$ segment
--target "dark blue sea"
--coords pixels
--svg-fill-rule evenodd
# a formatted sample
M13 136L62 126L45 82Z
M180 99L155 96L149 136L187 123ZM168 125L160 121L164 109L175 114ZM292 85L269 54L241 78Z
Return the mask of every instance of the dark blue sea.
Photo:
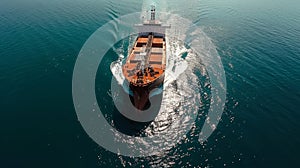
M169 167L300 167L300 161L300 0L227 0L155 1L147 0L143 1L81 0L0 0L0 153L0 167ZM154 3L159 11L174 14L188 20L201 30L202 45L211 47L218 55L224 69L226 80L226 99L223 114L212 135L201 144L197 141L211 102L210 78L202 59L198 59L197 55L184 57L192 69L180 77L190 83L187 87L193 87L193 95L187 88L180 92L183 97L177 96L177 85L173 82L167 94L168 100L166 104L170 106L166 119L145 124L136 123L128 120L119 114L113 103L115 96L110 87L114 77L111 63L126 56L128 48L133 40L129 37L115 43L105 55L100 63L95 83L95 91L99 107L108 122L119 131L130 136L151 136L163 131L167 126L176 121L176 117L183 113L197 114L197 118L188 134L173 146L156 155L144 157L129 157L114 153L101 146L86 132L78 118L73 101L72 86L73 72L78 56L87 40L102 26L125 15L144 10ZM176 48L181 51L180 44L173 41ZM171 144L171 138L159 143ZM109 30L113 34L118 35L118 29ZM110 39L102 38L103 43L110 43ZM193 103L197 98L201 100L200 104ZM189 126L183 122L180 129ZM184 48L189 48L187 43Z

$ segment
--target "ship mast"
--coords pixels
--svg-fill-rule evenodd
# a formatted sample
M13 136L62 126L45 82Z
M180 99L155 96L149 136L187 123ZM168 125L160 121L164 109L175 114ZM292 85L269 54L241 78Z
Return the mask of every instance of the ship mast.
M153 4L151 7L151 19L149 20L154 21L155 21L155 6Z

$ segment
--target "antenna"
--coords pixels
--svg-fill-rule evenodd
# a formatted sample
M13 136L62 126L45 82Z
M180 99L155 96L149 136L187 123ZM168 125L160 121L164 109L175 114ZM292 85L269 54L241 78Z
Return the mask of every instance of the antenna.
M151 5L151 20L155 20L155 6L153 5Z

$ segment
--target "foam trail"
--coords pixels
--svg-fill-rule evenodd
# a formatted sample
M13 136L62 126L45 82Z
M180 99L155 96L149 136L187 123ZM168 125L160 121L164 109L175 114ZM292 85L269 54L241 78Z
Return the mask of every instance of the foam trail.
M125 78L122 72L122 61L124 57L122 54L120 54L118 60L111 63L110 67L111 71L113 74L113 75L116 79L119 85L122 85L125 79Z
M151 9L150 8L151 5L155 5L155 4L153 0L146 0L144 1L143 2L142 7L141 11L142 9L141 14L141 18L142 20L146 20L150 19L149 16L149 12L147 12Z
M166 46L167 50L167 67L165 76L165 80L164 85L168 85L177 79L181 73L183 73L186 69L188 65L186 61L181 58L181 56L184 52L188 52L188 50L183 46L179 43L174 40L176 39L171 38L167 38L167 42Z

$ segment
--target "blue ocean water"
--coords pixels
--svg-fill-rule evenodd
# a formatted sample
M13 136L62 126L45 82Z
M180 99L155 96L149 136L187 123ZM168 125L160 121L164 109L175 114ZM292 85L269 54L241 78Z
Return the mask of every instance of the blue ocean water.
M73 0L55 0L47 2L40 0L1 0L0 5L0 93L1 104L0 129L1 133L0 144L0 160L1 167L119 167L127 166L148 167L293 167L299 167L300 147L300 115L299 111L300 93L300 20L300 2L293 0L285 1L281 0L247 1L230 0L226 1L217 0L207 1L168 1L164 2L152 1L131 1ZM86 40L100 27L111 20L133 12L139 12L151 3L157 4L158 9L179 15L190 20L202 29L212 41L220 56L225 70L227 85L227 99L224 112L215 132L204 144L199 144L196 138L199 132L198 128L191 132L185 140L160 156L141 158L131 158L116 155L99 146L85 133L77 118L72 99L72 74L77 56ZM112 75L109 69L110 63L118 58L118 48L122 48L122 41L108 52L101 65L107 72L97 79L98 98L104 103L98 105L106 108L107 119L112 120L109 116L115 110L108 92ZM198 77L204 81L207 79L199 73Z

